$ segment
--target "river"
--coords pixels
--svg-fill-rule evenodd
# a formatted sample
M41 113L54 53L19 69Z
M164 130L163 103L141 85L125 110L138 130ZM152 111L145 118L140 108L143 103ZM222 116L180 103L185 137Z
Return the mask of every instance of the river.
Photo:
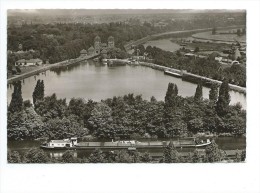
M26 78L22 82L22 95L24 100L28 99L32 101L32 94L38 79L44 80L45 90L45 96L49 96L55 92L58 98L66 98L68 102L72 97L90 99L97 101L115 96L122 96L126 94L133 93L137 95L141 94L143 98L149 100L152 95L158 100L164 100L165 95L169 81L178 85L179 95L185 97L194 95L197 85L192 83L183 81L181 79L166 75L161 71L155 70L148 67L140 66L130 66L128 65L124 66L110 67L89 60L74 66L67 67L64 69L56 69L54 72L49 70L44 73ZM240 102L243 108L246 109L246 95L237 92L230 91L231 99L231 105ZM13 85L8 85L7 96L8 103L10 102L13 89ZM209 88L203 87L203 97L208 99L209 92Z
M246 138L242 136L240 137L219 137L215 140L221 150L241 150L246 149ZM23 154L27 151L32 148L39 148L42 142L40 141L28 141L24 140L26 141L8 141L8 150L11 151L17 151L21 154ZM74 150L74 156L77 157L81 158L89 156L93 151L94 150ZM163 155L162 154L162 150L160 149L146 149L137 151L144 152L148 151L149 152L151 156L155 157ZM61 157L65 151L66 150L43 150L46 152L52 157ZM195 148L177 148L178 152L193 152ZM164 140L168 140L170 139L166 139ZM105 150L103 151L107 151L109 150Z

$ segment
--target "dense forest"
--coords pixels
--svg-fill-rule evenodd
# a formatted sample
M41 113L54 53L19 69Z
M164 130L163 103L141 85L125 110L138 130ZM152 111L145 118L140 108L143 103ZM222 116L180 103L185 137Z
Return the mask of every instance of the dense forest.
M78 57L80 50L87 49L94 44L94 39L98 34L101 38L102 42L107 42L108 36L113 36L115 39L115 46L123 50L126 43L145 37L152 34L169 31L187 30L203 28L210 28L216 26L222 26L239 25L244 24L244 13L240 16L238 16L237 20L232 22L223 22L224 18L216 17L215 15L210 16L210 20L206 19L203 17L197 17L186 19L171 19L165 20L163 26L156 25L156 21L151 22L143 21L141 23L140 19L132 18L126 21L120 21L116 22L95 24L87 23L39 23L35 24L26 22L21 25L8 25L7 36L7 50L13 51L8 54L8 66L12 66L16 60L23 58L27 59L34 58L41 58L45 63L47 59L51 63L53 63L71 58ZM17 51L28 51L32 49L35 51L21 54L13 53ZM18 47L21 43L22 48Z
M165 101L157 101L155 97L151 97L150 101L144 100L141 95L135 96L131 94L119 97L110 98L97 102L91 100L87 101L80 98L72 98L67 105L66 99L58 99L55 94L48 96L44 96L44 82L39 80L33 93L33 104L29 101L23 101L21 89L21 82L19 81L14 84L14 90L11 101L8 107L8 122L7 131L9 140L38 139L36 138L62 139L76 136L85 139L127 139L150 138L169 138L179 136L191 136L199 133L220 134L241 135L246 133L246 111L242 109L240 104L233 105L229 105L230 101L229 88L227 81L223 81L219 89L216 85L212 85L209 95L209 100L202 99L202 85L199 83L193 97L182 97L178 95L178 86L170 82L165 96Z
M188 72L195 74L222 81L223 79L227 79L229 83L235 84L246 88L246 68L242 67L239 65L233 64L232 66L222 69L220 64L215 59L210 57L204 58L197 58L185 57L184 54L179 51L173 53L169 51L166 51L156 47L147 46L145 49L143 45L138 46L141 55L145 53L151 58L153 59L156 64L174 68L182 70L186 70Z

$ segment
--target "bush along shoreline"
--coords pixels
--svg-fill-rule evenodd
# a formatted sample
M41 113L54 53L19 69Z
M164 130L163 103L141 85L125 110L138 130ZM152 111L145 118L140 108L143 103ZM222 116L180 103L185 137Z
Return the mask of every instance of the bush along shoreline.
M151 97L149 101L143 99L141 95L134 96L133 94L105 99L98 102L90 100L86 101L80 98L72 98L67 105L66 99L58 99L55 93L50 96L44 96L44 82L39 79L33 93L33 101L23 101L20 81L14 83L14 90L10 104L8 106L8 121L7 126L8 140L33 140L41 138L50 139L62 139L75 136L87 139L92 138L99 140L110 139L162 138L193 136L204 134L217 136L226 135L236 136L245 135L246 131L246 110L243 110L240 104L233 105L229 105L230 99L228 82L224 80L219 89L216 85L212 85L208 100L202 98L202 84L199 83L193 97L182 97L178 95L178 89L177 85L169 82L164 101L157 101L155 97Z

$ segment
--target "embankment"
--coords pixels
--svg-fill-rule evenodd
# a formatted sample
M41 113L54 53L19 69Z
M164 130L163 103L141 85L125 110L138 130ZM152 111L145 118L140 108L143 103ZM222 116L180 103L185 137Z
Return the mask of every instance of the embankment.
M172 68L159 65L151 63L144 62L140 62L139 64L145 66L150 67L154 69L163 71L168 70L179 74L182 76L182 80L187 81L194 83L199 83L197 82L202 81L204 85L204 86L208 86L213 83L220 85L223 82L209 78L194 74L186 72L185 70L180 70ZM229 84L230 89L234 91L246 94L246 88L244 87L239 86L231 84Z
M79 62L96 57L98 55L93 55L91 56L81 57L79 58L67 60L53 64L47 65L40 68L38 68L29 72L24 73L11 78L7 79L7 84L9 84L19 80L21 80L28 77L38 74L42 72L44 72L48 70L65 66L68 66L79 63Z

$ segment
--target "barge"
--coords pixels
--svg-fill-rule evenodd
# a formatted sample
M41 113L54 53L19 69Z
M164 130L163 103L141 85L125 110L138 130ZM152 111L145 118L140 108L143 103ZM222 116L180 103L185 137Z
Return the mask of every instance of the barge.
M52 140L49 142L41 145L42 150L43 149L47 149L51 150L62 149L67 150L72 149L77 150L77 149L81 150L94 149L100 148L101 149L125 149L129 150L146 149L154 149L163 148L168 145L171 141L175 147L178 148L195 148L206 147L206 146L211 144L211 141L208 139L203 141L202 139L199 143L195 138L193 138L181 139L169 141L149 141L141 142L134 140L124 141L120 141L102 142L77 142L77 138L73 138L69 139L57 140Z
M182 78L182 75L178 73L167 70L165 70L164 73L165 74L173 76L178 78Z

